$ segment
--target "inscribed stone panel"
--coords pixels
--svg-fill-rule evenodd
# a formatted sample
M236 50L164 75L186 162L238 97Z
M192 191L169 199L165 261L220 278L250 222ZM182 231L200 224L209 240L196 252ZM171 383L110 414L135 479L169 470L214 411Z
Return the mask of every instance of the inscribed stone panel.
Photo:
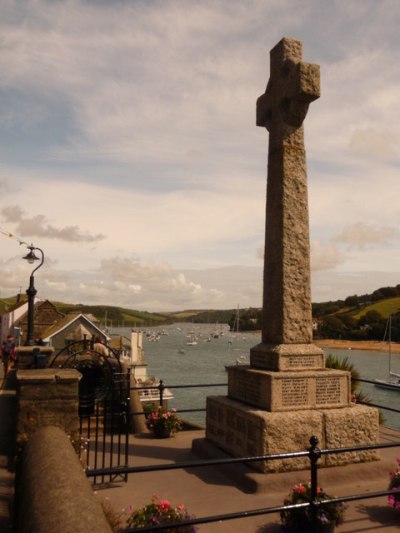
M282 393L282 406L287 407L291 406L296 407L300 406L307 405L309 399L308 384L309 380L306 378L291 378L287 379L281 379Z

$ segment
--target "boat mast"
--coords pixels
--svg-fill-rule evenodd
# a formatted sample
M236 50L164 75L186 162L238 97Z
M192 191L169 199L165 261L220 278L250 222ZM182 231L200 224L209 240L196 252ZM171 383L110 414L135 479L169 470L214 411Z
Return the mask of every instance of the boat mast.
M390 314L388 319L389 327L389 334L388 338L389 342L389 375L394 376L398 378L400 378L400 374L392 371L391 368L391 361L392 357L391 348L391 326L392 324L391 319L392 321L391 316Z
M389 330L388 334L389 350L389 374L391 374L391 315L389 315L388 320L388 324Z

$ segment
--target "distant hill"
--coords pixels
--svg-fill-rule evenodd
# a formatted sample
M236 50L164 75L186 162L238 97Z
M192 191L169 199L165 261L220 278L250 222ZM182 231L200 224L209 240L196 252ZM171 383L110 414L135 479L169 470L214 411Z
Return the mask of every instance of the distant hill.
M318 328L315 335L324 338L329 338L355 340L384 340L388 316L392 316L392 326L391 333L392 341L400 342L400 285L393 287L383 287L370 294L348 296L345 300L342 300L313 304L313 317L317 320Z
M85 314L92 314L98 318L103 326L114 327L148 327L167 324L173 322L167 314L153 313L112 306L96 305L74 304L67 304L59 302L53 302L56 307L60 312L65 313L79 312Z
M139 311L115 306L97 305L74 304L52 301L58 311L66 314L71 313L78 313L91 314L100 320L102 326L107 325L110 327L147 327L170 323L174 321L173 317L166 313L154 313L143 311ZM0 300L0 313L6 312L16 306L18 298L15 296ZM21 294L19 298L19 302L24 302L28 299L25 294Z
M343 300L314 303L312 307L313 317L318 325L314 335L324 338L339 338L353 340L383 340L388 315L392 316L392 340L400 343L400 285L393 287L383 287L370 294L348 296ZM233 330L237 328L237 317L239 316L239 331L261 329L261 309L256 308L215 310L184 310L176 312L154 313L129 309L115 306L76 304L71 304L60 302L52 302L60 312L66 313L75 312L90 313L97 317L103 326L114 327L144 327L159 326L177 322L207 323L214 324L229 324ZM0 313L12 308L16 305L17 297L0 299ZM26 301L26 294L21 294L20 300Z

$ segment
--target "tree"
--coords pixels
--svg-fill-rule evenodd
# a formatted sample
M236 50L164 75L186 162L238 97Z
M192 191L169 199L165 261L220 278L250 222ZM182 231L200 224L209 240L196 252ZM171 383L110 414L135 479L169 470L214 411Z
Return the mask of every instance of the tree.
M321 335L326 338L330 338L334 339L341 338L344 330L343 324L341 320L335 316L329 316L324 319L320 328Z

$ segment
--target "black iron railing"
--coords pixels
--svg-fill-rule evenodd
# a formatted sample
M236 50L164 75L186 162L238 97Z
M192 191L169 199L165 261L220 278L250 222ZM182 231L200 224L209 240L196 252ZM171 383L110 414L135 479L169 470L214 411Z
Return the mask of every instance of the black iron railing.
M99 469L86 472L88 476L111 475L120 475L124 473L137 473L161 471L211 466L268 461L309 457L310 465L311 493L310 501L305 503L293 505L268 507L259 509L252 509L246 511L194 518L179 522L162 525L137 528L126 528L123 533L142 533L202 524L276 513L293 509L310 508L312 520L312 528L311 533L317 531L317 509L327 504L343 502L348 502L385 496L392 494L400 494L400 489L371 492L326 500L317 500L318 484L318 460L324 455L399 447L400 441L383 444L358 446L330 449L318 449L318 438L314 436L310 438L311 447L307 450L299 452L265 455L260 456L193 461L169 464L129 467L116 467L109 469Z
M335 454L400 447L400 441L374 445L369 445L319 450L317 437L311 437L309 449L301 452L297 452L249 457L230 458L210 460L202 460L169 464L163 464L143 466L112 466L100 468L93 468L86 471L88 477L104 476L115 477L139 473L211 466L226 465L242 463L249 464L254 462L304 458L308 456L310 463L311 497L309 502L295 505L269 507L219 515L207 516L187 520L177 523L139 528L127 528L123 533L143 533L187 526L224 521L268 514L278 513L292 509L309 508L311 515L314 519L312 533L316 530L316 518L318 508L333 502L348 502L385 496L392 494L400 494L400 490L385 490L372 493L358 494L323 501L317 500L318 474L318 461L324 455ZM166 385L162 379L158 385L134 387L130 390L151 390L158 389L159 393L158 401L161 406L164 402L164 389L202 388L227 386L225 383L179 385ZM368 405L382 409L386 409L396 413L400 413L399 409L368 403ZM196 409L180 409L178 413L205 411L205 407ZM370 380L359 379L358 381L369 383L375 383ZM129 414L143 416L143 411Z
M184 385L165 385L164 381L160 380L158 385L131 387L130 391L151 390L158 390L158 402L161 407L165 404L164 393L167 388L171 390L176 389L202 388L223 387L227 387L227 382L223 383L192 384ZM368 401L368 402L359 401L358 403L400 414L400 409L372 403ZM207 408L203 407L201 408L179 409L179 413L205 412ZM355 379L355 381L372 384L376 381L358 378L360 379ZM143 415L143 412L131 412L131 415Z
M81 440L80 453L80 459L87 472L91 469L95 470L99 468L108 469L108 474L100 476L100 482L95 475L93 479L94 483L114 482L117 478L127 482L127 471L117 475L111 473L110 469L117 465L123 468L128 465L129 435L130 406L129 389L129 373L127 374L115 374L115 387L107 391L104 397L99 398L89 397L87 402L80 404L80 436Z

